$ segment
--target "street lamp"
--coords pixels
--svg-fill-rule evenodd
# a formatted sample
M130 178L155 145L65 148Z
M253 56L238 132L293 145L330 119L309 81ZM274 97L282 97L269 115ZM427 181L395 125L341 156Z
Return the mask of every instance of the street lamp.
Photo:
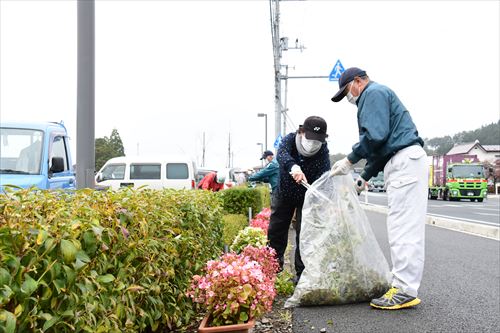
M263 154L263 143L257 143L257 145L260 145L261 149L261 157ZM263 166L263 161L261 158L261 166Z
M265 150L269 149L268 148L267 143L267 114L265 113L258 113L258 117L265 117Z

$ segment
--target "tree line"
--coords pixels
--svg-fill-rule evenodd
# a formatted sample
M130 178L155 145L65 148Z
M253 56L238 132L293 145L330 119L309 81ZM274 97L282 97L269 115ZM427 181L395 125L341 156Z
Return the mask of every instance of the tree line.
M492 123L488 125L485 125L480 128L473 130L460 132L452 136L448 135L441 137L436 137L429 139L424 139L425 144L424 148L428 155L444 155L456 144L461 144L475 142L477 139L481 145L500 145L500 120L496 123Z
M442 137L426 138L424 140L424 149L429 156L436 155L444 155L456 144L472 143L479 139L480 145L500 145L500 119L497 123L493 123L486 125L484 125L480 128L473 130L460 132L452 136L448 135ZM340 153L330 155L330 160L332 164L346 156L346 154ZM363 159L353 167L360 168L364 167L365 161Z
M98 171L104 165L106 161L114 157L125 156L125 153L123 143L117 129L113 129L109 137L104 136L104 137L95 139L95 170Z

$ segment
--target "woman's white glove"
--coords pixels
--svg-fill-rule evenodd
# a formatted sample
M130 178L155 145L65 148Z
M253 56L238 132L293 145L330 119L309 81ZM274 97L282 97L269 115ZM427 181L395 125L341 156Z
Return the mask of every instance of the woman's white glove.
M359 176L356 180L354 186L358 194L362 192L362 191L366 189L366 182L363 178Z
M301 183L303 181L307 183L307 180L299 165L293 165L290 173L293 178L297 183Z
M347 175L351 169L352 168L352 164L346 157L336 162L331 169L330 175L332 176L341 175Z

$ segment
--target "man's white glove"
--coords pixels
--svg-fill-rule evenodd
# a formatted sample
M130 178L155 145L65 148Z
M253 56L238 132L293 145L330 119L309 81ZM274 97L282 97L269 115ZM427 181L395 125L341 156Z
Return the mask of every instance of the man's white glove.
M336 162L331 169L330 175L332 176L341 175L347 175L351 169L352 168L352 164L346 157Z
M358 194L362 192L362 191L366 189L366 182L363 178L359 176L356 180L355 183L355 188Z

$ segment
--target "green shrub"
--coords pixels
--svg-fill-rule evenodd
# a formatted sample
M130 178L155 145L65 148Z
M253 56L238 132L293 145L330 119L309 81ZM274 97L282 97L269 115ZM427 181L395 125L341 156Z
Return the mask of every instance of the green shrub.
M223 234L223 238L224 244L228 245L232 244L236 236L239 232L241 230L248 226L248 219L245 215L239 214L229 214L223 216L224 226Z
M265 185L261 185L254 188L260 193L262 205L262 208L269 208L271 204L271 194L270 196L269 186Z
M293 294L294 290L294 285L292 280L293 276L293 274L286 270L284 270L277 274L277 276L275 282L275 286L277 294L285 296L289 296Z
M240 187L235 187L223 191L217 192L222 200L223 204L224 211L229 214L240 214L248 216L248 208L251 207L252 209L252 217L254 216L262 210L262 201L260 191L252 188Z
M0 332L13 332L13 326L20 332L127 332L175 330L187 325L196 316L196 308L185 293L193 275L200 273L207 260L219 257L222 247L222 229L221 202L217 196L207 191L157 191L149 190L135 191L128 189L115 192L87 190L72 193L22 190L0 197Z
M231 246L231 250L237 253L241 253L241 252L246 246L250 245L257 248L263 247L267 245L267 237L264 231L260 228L252 227L249 226L239 232L233 242Z

